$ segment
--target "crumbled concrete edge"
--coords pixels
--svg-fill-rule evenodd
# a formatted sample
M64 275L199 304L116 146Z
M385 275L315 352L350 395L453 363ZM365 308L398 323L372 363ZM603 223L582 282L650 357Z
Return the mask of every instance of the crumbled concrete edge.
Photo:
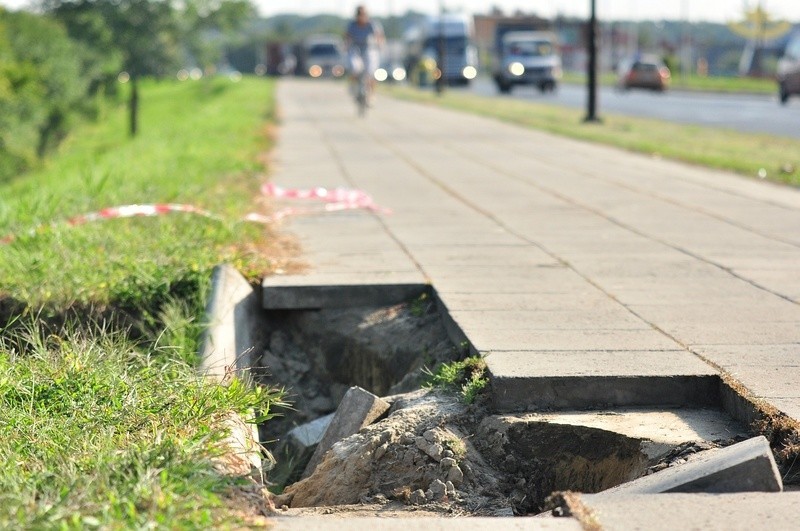
M753 435L763 435L768 440L777 464L786 484L795 484L800 483L800 422L790 417L763 399L755 396L751 391L728 373L720 369L721 376L720 391L723 408L731 417L747 426Z
M224 385L232 373L247 380L247 371L250 365L249 352L254 348L253 339L254 319L260 318L259 296L239 272L227 263L215 267L212 274L210 292L206 307L206 326L199 351L201 374ZM246 423L240 415L230 414L220 422L228 431L228 435L221 444L228 449L227 453L215 459L215 466L225 473L239 476L252 475L261 481L262 465L262 453L256 425Z
M357 432L366 426L370 425L390 409L390 404L373 394L357 386L349 388L338 407L331 421L325 430L321 439L307 465L301 478L309 477L322 460L325 453L332 448L335 443Z

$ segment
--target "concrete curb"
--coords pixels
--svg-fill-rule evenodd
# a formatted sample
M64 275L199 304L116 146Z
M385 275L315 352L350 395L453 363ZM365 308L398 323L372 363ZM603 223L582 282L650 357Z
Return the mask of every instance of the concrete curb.
M255 345L254 332L261 315L260 297L242 275L230 265L224 264L216 267L212 273L211 290L206 309L207 328L204 334L199 353L201 360L200 368L204 374L221 379L225 377L228 371L235 371L240 374L251 366L251 351Z
M212 274L210 295L206 307L206 320L208 324L199 349L201 374L223 383L229 374L235 374L241 378L248 379L247 371L251 363L250 354L254 346L254 331L261 312L258 295L236 269L228 264L216 266ZM260 474L262 468L261 449L256 425L245 423L241 417L234 414L225 419L223 423L231 431L223 443L230 451L219 459L232 474L243 475L250 473Z

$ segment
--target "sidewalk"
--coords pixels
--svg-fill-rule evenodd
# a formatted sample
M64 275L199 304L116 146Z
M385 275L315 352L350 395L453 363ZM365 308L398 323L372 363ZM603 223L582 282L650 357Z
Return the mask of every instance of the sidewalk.
M267 278L265 288L287 285L432 284L457 329L476 351L486 355L498 410L585 407L591 405L706 405L713 402L718 373L725 371L752 393L798 421L800 414L800 191L600 146L573 141L473 116L381 97L365 119L359 120L342 84L286 79L279 83L281 123L274 183L289 187L340 186L363 189L392 214L351 211L291 219L284 227L299 237L311 268L310 275Z

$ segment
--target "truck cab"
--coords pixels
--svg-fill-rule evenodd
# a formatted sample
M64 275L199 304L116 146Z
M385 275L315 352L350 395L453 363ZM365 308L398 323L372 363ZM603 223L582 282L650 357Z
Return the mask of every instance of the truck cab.
M549 32L531 31L511 31L504 34L499 44L498 55L495 65L493 76L498 89L501 93L509 93L515 85L530 85L538 87L541 92L554 91L562 75L561 62L557 49L555 36Z
M441 76L442 81L450 85L467 85L478 75L478 64L477 51L474 44L474 31L472 19L469 15L448 13L437 16L430 16L421 20L406 31L404 38L406 51L405 68L415 79L419 85L430 84L436 77Z

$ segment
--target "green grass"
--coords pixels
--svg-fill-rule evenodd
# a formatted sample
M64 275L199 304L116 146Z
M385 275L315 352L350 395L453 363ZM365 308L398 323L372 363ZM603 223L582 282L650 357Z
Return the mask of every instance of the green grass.
M0 422L5 434L0 440L0 458L4 464L0 477L0 529L169 528L202 528L235 526L240 517L226 507L225 498L243 479L219 474L212 460L225 451L220 442L225 433L219 426L230 413L245 415L254 409L269 417L270 407L281 399L278 393L248 386L235 379L227 385L213 384L198 375L194 367L182 361L170 345L135 344L122 334L98 326L88 327L79 320L58 337L33 324L6 335L0 343Z
M430 373L424 385L429 388L440 388L457 393L466 404L472 404L478 396L488 385L488 379L485 374L486 370L486 362L482 357L476 356L462 360L440 365L435 373Z
M204 83L150 82L142 86L141 134L134 139L126 137L125 108L116 105L101 123L80 126L52 159L36 170L0 184L0 237L15 235L12 242L0 245L0 424L4 428L0 440L0 529L147 528L198 529L240 526L242 520L226 497L245 480L222 474L213 466L226 433L222 420L234 413L264 420L273 406L281 405L282 393L249 385L232 377L222 384L209 382L197 374L196 359L211 268L223 261L230 262L252 277L269 269L270 234L262 227L241 223L241 216L258 207L255 195L264 170L260 155L271 146L265 127L274 120L272 82L248 78L239 83L217 78ZM214 220L187 214L103 221L70 227L65 219L118 204L186 202L216 213Z
M270 81L248 78L237 84L221 78L202 83L152 82L142 86L140 133L133 141L126 136L126 110L120 105L103 123L82 127L62 146L61 153L39 170L0 184L0 236L15 235L13 243L0 247L0 294L32 305L65 308L78 304L112 304L125 307L148 306L170 293L194 290L216 264L227 260L251 276L270 267L268 259L254 250L266 242L264 228L240 222L241 217L254 208L254 196L261 177L257 154L269 148L263 124L273 116ZM81 214L116 205L166 202L189 203L216 213L220 219L209 219L189 214L173 214L166 217L109 220L71 227L63 221Z
M747 134L729 130L679 124L649 119L627 117L601 112L602 123L583 123L585 112L581 110L521 100L492 98L456 91L447 91L441 96L407 87L391 87L386 93L405 100L435 105L476 114L569 137L610 145L633 151L739 173L751 177L760 177L785 184L800 185L800 140L759 134Z

